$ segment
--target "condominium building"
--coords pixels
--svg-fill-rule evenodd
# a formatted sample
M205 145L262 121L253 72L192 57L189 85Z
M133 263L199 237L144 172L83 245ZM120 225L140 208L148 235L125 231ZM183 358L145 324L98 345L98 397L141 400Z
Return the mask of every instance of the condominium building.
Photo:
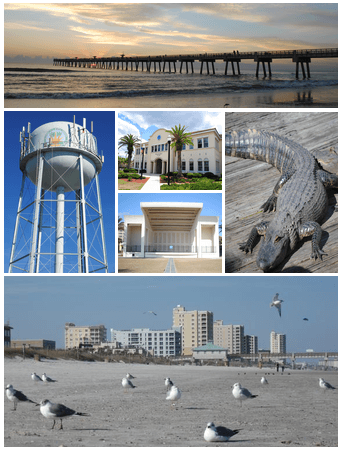
M244 338L244 352L247 354L254 354L258 353L258 337L253 335L245 335Z
M193 144L187 145L183 145L181 156L182 172L185 173L191 172L196 173L202 173L211 172L219 176L222 172L222 135L214 128L191 132L191 137ZM142 142L135 146L134 159L134 167L139 170L143 167L148 173L155 174L164 174L168 172L168 163L170 172L177 171L177 164L178 160L177 155L173 147L169 147L171 139L167 130L163 128L156 131L152 134L147 142Z
M213 340L213 312L207 311L199 311L195 310L191 311L186 311L184 306L179 305L173 309L173 328L181 328L182 332L182 348L181 346L182 355L192 355L193 348L202 346Z
M286 353L286 335L277 333L273 330L270 335L270 353Z
M122 347L131 348L133 347L138 348L142 348L152 355L157 356L175 356L181 354L181 334L179 330L172 329L166 330L152 330L148 328L137 328L130 330L116 330L111 328L111 341L120 343Z
M216 320L213 325L214 337L214 344L221 347L226 348L229 354L238 354L245 353L244 346L244 325L234 325L230 324L226 325L223 324L223 320Z
M65 349L69 349L78 348L90 345L99 344L107 341L107 330L104 325L88 326L77 326L73 323L65 323Z

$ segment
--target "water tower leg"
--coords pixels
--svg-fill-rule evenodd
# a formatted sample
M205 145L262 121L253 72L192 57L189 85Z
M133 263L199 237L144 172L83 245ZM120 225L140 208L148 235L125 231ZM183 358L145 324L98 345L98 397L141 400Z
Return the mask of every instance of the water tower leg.
M30 263L29 272L33 274L35 269L36 249L37 242L38 224L39 210L40 206L40 202L42 187L42 180L43 172L44 158L42 154L41 154L38 161L38 177L36 190L36 194L34 210L33 229L31 248L30 257Z
M39 274L40 258L41 245L42 237L42 227L43 221L44 203L45 191L46 190L42 189L41 201L39 217L38 232L37 254L36 263L36 267L35 272Z
M100 189L98 175L97 173L95 177L97 193L98 206L100 217L101 236L102 240L103 256L104 260L105 272L108 273L108 269L107 256L105 241L104 229L103 220L102 206L101 202Z
M26 176L24 172L23 172L21 189L20 192L19 200L16 219L14 234L11 251L10 260L9 273L12 273L12 264L14 256L17 238L19 225L20 217L20 213L22 204L24 188L25 184Z
M55 273L63 273L64 244L64 217L65 195L65 191L63 186L58 186L56 192L57 197L56 218L56 231L55 254L56 252L55 261Z
M84 243L84 273L89 273L89 263L88 246L87 233L86 220L85 197L84 187L83 168L83 157L81 154L79 157L79 164L80 186L81 199L82 221L82 232Z
M83 250L82 242L82 238L81 217L81 209L80 194L80 190L76 190L75 192L76 200L76 218L77 238L78 260L78 273L83 273L82 256L82 248Z

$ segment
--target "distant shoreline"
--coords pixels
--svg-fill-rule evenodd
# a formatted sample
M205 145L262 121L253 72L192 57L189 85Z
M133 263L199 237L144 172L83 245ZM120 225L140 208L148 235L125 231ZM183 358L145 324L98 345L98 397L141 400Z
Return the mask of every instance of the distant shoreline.
M73 72L73 70L69 69L56 69L50 68L52 69L33 68L20 68L16 67L18 68L4 68L4 71L21 72Z

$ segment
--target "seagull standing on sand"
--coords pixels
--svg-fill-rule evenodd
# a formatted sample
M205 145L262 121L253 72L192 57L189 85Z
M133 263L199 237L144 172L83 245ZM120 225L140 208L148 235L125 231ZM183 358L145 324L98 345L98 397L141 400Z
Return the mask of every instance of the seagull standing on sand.
M129 392L126 390L131 389L132 389L136 387L137 386L134 386L132 382L128 379L125 376L122 380L122 385L124 389L125 394L126 393Z
M173 383L169 377L168 377L166 378L165 379L165 385L167 388L168 391L173 385Z
M278 298L279 294L277 293L274 297L270 306L271 307L275 306L278 310L280 318L281 316L281 303L285 301Z
M250 391L248 389L241 387L241 385L240 383L236 383L233 385L233 389L232 393L235 398L240 401L240 406L242 406L242 401L253 398L257 397L257 395L252 395Z
M43 373L42 378L43 381L46 382L56 382L56 380L54 380L47 376L46 373Z
M129 373L128 374L127 372L126 377L128 380L134 379L137 377L135 377Z
M262 377L261 380L261 384L266 385L268 384L268 382L266 378L264 377Z
M323 391L330 390L334 390L337 389L330 384L331 383L326 382L323 378L319 378L319 386L323 389L325 390Z
M53 424L52 429L55 427L56 419L60 419L60 430L63 429L62 419L65 418L77 415L78 416L88 416L89 414L77 412L61 404L55 404L47 400L43 400L40 404L40 409L41 413L45 418L49 419L53 419Z
M166 400L170 400L171 402L171 403L170 407L174 406L175 402L179 400L181 397L181 393L180 389L173 385L172 385L171 389L168 392L166 398Z
M42 381L42 380L36 373L32 373L31 375L31 379L36 382Z
M15 389L14 389L12 385L7 385L6 390L6 395L8 399L14 403L14 410L16 410L17 404L19 402L28 402L33 403L37 405L37 403L27 398L27 396L22 392Z
M208 423L204 433L204 439L208 442L223 442L227 441L233 436L239 432L239 430L231 430L225 427L221 426L215 427L214 423L210 422L211 423Z

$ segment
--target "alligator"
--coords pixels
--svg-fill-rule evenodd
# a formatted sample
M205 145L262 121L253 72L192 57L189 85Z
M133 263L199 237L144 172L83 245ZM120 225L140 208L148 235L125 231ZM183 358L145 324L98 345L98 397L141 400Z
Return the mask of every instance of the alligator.
M252 252L261 235L263 237L256 261L257 266L264 272L272 271L289 255L294 251L298 243L305 237L312 236L312 246L311 259L321 259L326 254L320 248L320 242L322 234L321 224L327 212L328 204L327 188L337 188L338 176L325 171L310 152L299 144L288 139L265 131L245 130L239 132L235 131L226 134L225 151L226 156L230 156L267 162L277 168L281 174L272 194L260 208L265 212L275 211L272 221L263 221L254 226L246 242L239 244L239 249L246 253Z

